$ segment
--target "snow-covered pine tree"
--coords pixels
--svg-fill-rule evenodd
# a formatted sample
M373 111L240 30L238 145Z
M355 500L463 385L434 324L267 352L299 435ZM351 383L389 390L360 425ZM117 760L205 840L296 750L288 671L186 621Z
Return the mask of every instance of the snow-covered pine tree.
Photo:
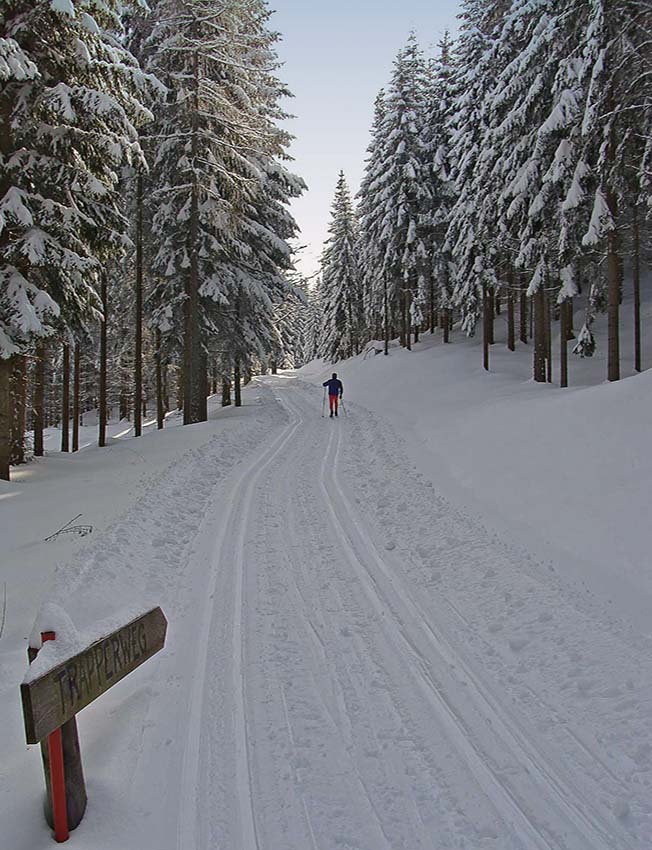
M338 178L328 231L329 235L321 259L321 287L322 325L319 352L322 357L333 362L359 353L361 344L361 324L362 305L359 268L356 255L356 222L350 192L342 170Z
M269 14L263 0L243 4L237 0L227 0L217 6L209 0L160 0L154 7L156 22L146 48L151 57L148 66L168 85L170 93L155 131L156 147L153 165L155 214L152 229L160 244L155 264L159 277L155 298L160 331L182 333L184 358L184 423L206 418L206 371L210 337L223 334L218 347L230 346L236 365L254 347L254 354L273 344L269 332L273 303L270 292L282 286L279 271L289 266L289 250L285 240L295 233L295 224L283 206L288 198L298 194L304 186L280 165L290 137L275 125L284 116L277 103L286 90L273 75L278 63L272 49L277 36L265 29Z
M305 314L305 323L303 335L303 344L301 350L301 362L306 363L310 362L319 356L319 347L322 315L323 311L321 305L321 282L318 278L315 282L308 281L306 287L307 304Z
M630 211L632 186L627 178L630 162L639 158L646 147L640 129L646 125L646 106L648 113L652 96L652 50L650 40L650 7L646 0L618 0L614 2L591 0L585 4L583 66L586 97L582 119L582 149L578 164L584 163L589 168L593 191L593 206L590 222L583 240L584 245L606 254L607 301L608 307L608 380L613 381L620 379L620 349L619 312L622 278L622 236Z
M426 291L427 311L427 323L431 333L436 330L438 314L444 331L444 340L448 341L451 316L451 265L450 250L446 238L451 210L454 200L450 147L450 123L452 93L451 42L447 31L439 44L439 54L429 70L423 135L424 177L429 183L429 193L424 199L425 208L422 213L423 226L422 237L428 252L428 262L424 270L424 279L421 285Z
M482 142L487 132L482 107L495 75L490 59L492 40L491 35L496 23L496 18L504 9L504 3L498 3L493 0L464 0L462 8L460 34L453 53L453 100L450 125L451 153L456 200L451 211L447 242L453 258L453 304L461 311L462 329L472 336L483 310L483 292L495 286L496 277L493 265L493 245L491 239L488 243L478 231L476 172L476 165L482 150Z
M422 146L422 129L425 116L425 64L415 36L411 34L406 47L400 51L394 63L394 70L383 105L381 169L376 193L380 207L377 239L382 258L381 273L383 286L387 285L387 301L391 322L400 324L402 345L410 347L412 328L421 326L427 296L423 289L428 253L423 237L424 217L429 209L430 184L424 172L424 158Z
M534 380L544 381L552 375L547 326L552 292L560 289L559 277L565 279L564 299L574 295L572 268L565 274L560 273L559 246L561 204L572 176L569 167L573 133L578 123L580 94L577 81L577 40L573 41L572 10L565 8L563 15L552 0L514 0L510 12L506 15L491 52L508 58L486 98L484 108L487 131L479 166L479 186L485 199L480 211L480 230L486 229L488 223L496 232L496 244L509 278L508 297L513 300L515 267L525 273L528 284L527 295L534 301L535 323Z
M238 306L237 313L229 311L216 311L215 330L220 346L226 345L244 368L251 368L255 359L266 361L283 349L283 342L276 324L275 306L287 299L296 301L297 294L292 283L292 251L288 242L297 234L297 226L287 207L290 198L299 196L305 188L303 181L291 174L277 158L269 157L256 160L260 184L257 194L244 209L238 227L239 250L224 262L222 277L227 287L227 299ZM284 146L288 137L283 133L279 142Z
M312 309L308 299L307 282L296 272L289 275L287 290L282 301L274 306L274 327L279 338L279 346L271 352L270 366L274 375L278 368L299 368L306 363L305 354L307 348L306 337L309 327Z
M358 252L362 283L364 320L369 333L374 338L380 338L381 334L385 336L385 353L387 353L389 325L387 297L387 282L382 273L383 260L379 238L380 226L382 219L381 193L383 173L383 123L385 115L385 92L382 88L375 100L374 115L363 178L357 195L358 243Z
M105 258L123 248L126 228L116 193L117 175L122 163L142 160L136 127L151 117L143 105L150 84L122 42L121 10L131 4L114 0L6 0L0 12L0 156L0 455L0 477L8 478L7 447L10 412L6 387L11 357L27 350L36 341L63 330L74 334L98 314L97 284Z

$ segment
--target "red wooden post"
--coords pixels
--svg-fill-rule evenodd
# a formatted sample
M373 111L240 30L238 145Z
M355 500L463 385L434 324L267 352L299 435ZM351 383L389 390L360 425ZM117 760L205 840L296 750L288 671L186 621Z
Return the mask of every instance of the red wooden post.
M61 728L57 728L48 738L52 806L54 823L54 840L61 844L69 839L66 796L65 776L63 754ZM50 631L41 633L42 642L56 639L56 634Z

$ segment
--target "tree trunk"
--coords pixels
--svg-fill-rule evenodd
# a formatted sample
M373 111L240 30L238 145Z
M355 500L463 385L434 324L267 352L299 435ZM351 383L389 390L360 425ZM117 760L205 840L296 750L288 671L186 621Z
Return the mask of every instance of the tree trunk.
M526 345L528 342L528 307L527 288L523 279L521 283L520 301L519 310L520 336L520 341Z
M411 351L411 334L412 336L410 311L411 305L411 290L406 289L404 299L404 317L405 339L406 348Z
M515 308L514 285L514 275L511 263L508 267L507 278L508 285L507 302L508 343L508 350L515 351Z
M161 331L157 328L155 337L156 343L156 382L157 404L157 426L158 430L162 430L164 426L164 420L165 414L163 392L162 359L162 336Z
M169 393L169 367L167 361L162 362L162 393L164 414L170 410Z
M135 260L136 264L135 275L135 346L134 369L134 436L139 438L142 434L142 426L143 416L141 411L142 403L142 344L143 340L142 331L143 296L143 180L141 171L139 170L136 179L136 255Z
M634 365L635 371L642 372L641 335L641 313L640 290L640 234L638 205L635 204L633 210L633 283L634 305Z
M485 371L489 371L489 350L490 342L489 319L489 312L490 306L488 290L487 286L483 284L482 313L483 343L483 367Z
M34 452L35 457L42 457L44 454L44 442L43 433L45 425L45 392L46 370L45 360L46 356L46 350L44 342L40 342L37 347L34 367L33 416Z
M181 413L185 407L184 394L184 376L183 369L177 365L176 370L177 410Z
M399 313L400 317L399 338L400 347L406 348L406 332L405 309L405 293L402 289L399 298Z
M608 276L608 380L612 382L620 379L619 310L620 306L620 265L617 250L617 234L613 231L608 236L607 272ZM615 222L617 210L614 196L609 192L608 203Z
M569 341L575 339L574 328L574 298L569 298L566 303L567 303L567 338Z
M451 311L447 308L443 310L444 321L443 322L443 340L445 344L451 342L449 337L451 328L451 320L449 314Z
M11 385L12 399L11 403L12 411L11 438L11 465L19 465L25 463L25 444L26 418L27 360L25 356L17 355L12 358L13 364L12 380Z
M237 358L234 364L234 390L235 406L239 408L242 404L241 395L241 385L240 362Z
M202 381L200 388L204 388L198 395L198 403L197 407L199 416L198 421L204 422L208 420L208 397L210 393L210 388L208 378L208 359L207 354L202 352L200 356L200 378Z
M11 377L13 370L13 358L0 358L0 480L10 481L11 431L12 415L11 402Z
M63 344L63 371L62 394L61 423L61 452L70 452L69 437L70 399L70 354L68 344Z
M546 377L548 383L552 383L552 326L551 303L551 299L549 293L545 293L545 321L546 343Z
M385 276L383 283L384 297L384 355L388 355L389 351L389 309L388 300L387 281Z
M355 352L354 332L353 323L353 315L351 298L349 296L347 299L347 308L349 327L349 358L353 357Z
M198 212L197 189L193 186L190 220L191 259L189 272L186 278L184 310L183 382L184 388L183 425L189 425L195 421L193 400L194 390L194 339L197 329L196 325L198 297L197 288L198 263L196 247L196 243L198 236Z
M568 366L569 310L570 302L567 300L560 305L560 384L561 388L568 388Z
M98 445L102 447L106 446L107 414L107 337L108 315L108 288L106 275L102 275L101 288L101 294L103 317L100 332L100 353L99 376L99 428Z
M222 407L230 406L232 404L231 397L231 382L226 378L222 378Z
M199 331L199 187L197 177L192 184L189 224L189 267L185 283L184 322L184 411L183 424L187 425L202 421L202 398L205 394L206 380L205 372L201 367L201 343ZM191 155L193 162L199 154L199 56L196 50L194 56L194 105L192 117L191 148Z
M487 315L488 327L488 340L490 345L494 345L495 341L495 290L493 286L488 288L488 311Z
M546 325L545 314L545 295L541 284L534 295L534 351L533 374L535 382L546 382L546 334L545 329Z
M515 302L513 293L511 289L507 296L507 325L508 335L507 346L509 351L515 351Z
M72 451L76 453L79 449L80 408L81 360L79 343L75 343L74 350L73 393L72 441Z

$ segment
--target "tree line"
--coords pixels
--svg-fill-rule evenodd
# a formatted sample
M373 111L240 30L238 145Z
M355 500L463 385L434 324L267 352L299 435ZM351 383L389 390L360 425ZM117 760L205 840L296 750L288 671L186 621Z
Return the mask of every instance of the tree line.
M106 443L109 411L133 418L135 435L140 437L150 398L159 429L173 406L183 411L184 425L207 419L207 393L222 390L224 403L240 402L240 385L257 367L292 362L295 337L283 323L306 299L292 270L291 240L298 231L287 204L306 188L288 169L290 137L281 100L291 94L278 77L277 36L270 28L266 0L101 0L6 0L0 15L0 478L9 479L9 465L25 460L26 432L33 431L34 455L43 455L43 431L49 424L62 424L62 450L77 450L82 417L97 411L100 446Z
M426 60L413 34L397 56L389 85L378 93L363 179L354 206L343 174L339 177L317 293L321 318L317 341L318 354L333 361L358 353L368 340L383 340L385 354L395 337L408 349L421 333L440 331L446 343L455 324L470 336L482 329L484 367L488 369L496 314L506 313L508 348L533 340L533 379L551 382L553 322L558 322L560 384L568 386L568 345L580 356L591 356L596 346L592 327L597 314L606 312L608 327L607 378L620 379L620 307L626 285L634 295L634 369L641 371L641 267L649 258L652 207L652 6L645 0L463 0L458 39L442 38L435 59ZM584 318L576 333L572 319L579 306Z

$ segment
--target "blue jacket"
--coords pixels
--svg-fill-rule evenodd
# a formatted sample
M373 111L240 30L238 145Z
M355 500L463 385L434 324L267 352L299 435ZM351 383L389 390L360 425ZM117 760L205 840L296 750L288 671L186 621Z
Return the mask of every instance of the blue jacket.
M323 387L328 387L328 394L331 396L338 396L342 397L343 391L343 386L342 382L338 379L331 379L323 383Z

